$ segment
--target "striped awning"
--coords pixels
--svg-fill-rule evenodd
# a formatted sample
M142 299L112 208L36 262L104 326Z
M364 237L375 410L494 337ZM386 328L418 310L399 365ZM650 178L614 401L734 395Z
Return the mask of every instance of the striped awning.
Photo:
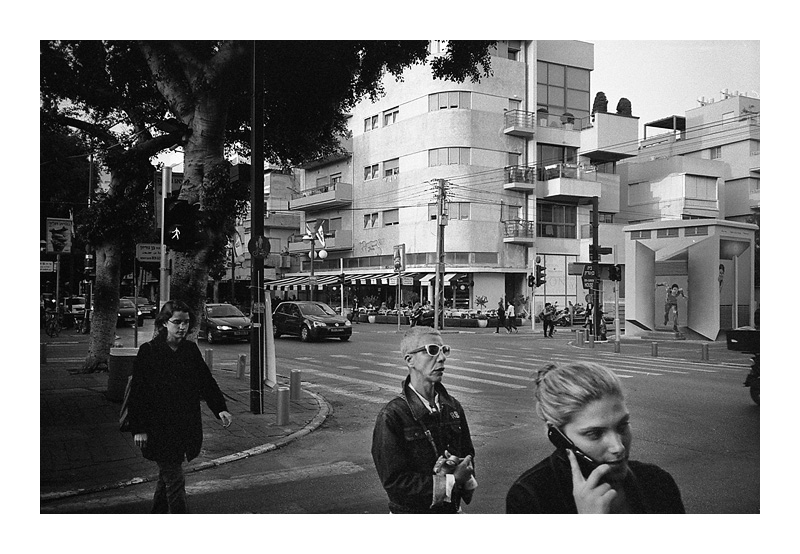
M436 273L430 273L425 275L419 279L420 284L430 286L430 282L435 279ZM444 283L449 283L457 278L459 274L455 273L450 273L444 275L442 279Z
M308 276L294 276L265 283L265 288L268 290L299 290L301 284L305 282L307 284Z

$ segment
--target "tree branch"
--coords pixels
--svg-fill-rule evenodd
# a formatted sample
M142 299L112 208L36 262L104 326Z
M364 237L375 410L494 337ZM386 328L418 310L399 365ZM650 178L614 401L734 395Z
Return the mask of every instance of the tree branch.
M186 125L190 126L194 113L192 97L192 91L186 87L183 81L171 71L161 57L159 50L152 41L139 41L138 44L154 78L156 87L169 104L173 113Z

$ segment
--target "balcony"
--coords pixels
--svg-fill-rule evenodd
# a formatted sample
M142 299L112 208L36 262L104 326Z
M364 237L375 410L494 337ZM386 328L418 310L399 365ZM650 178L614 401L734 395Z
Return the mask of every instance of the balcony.
M559 163L538 168L538 178L542 182L538 191L538 198L545 198L553 201L571 203L594 197L600 197L602 187L596 170L591 166L585 167L577 164Z
M536 183L536 169L532 167L520 166L509 166L505 168L503 189L520 192L534 192Z
M338 230L325 233L325 250L329 251L352 250L353 246L352 230ZM295 235L289 239L288 249L290 253L306 253L310 251L310 242L303 239L303 235ZM316 240L316 250L321 249L321 243Z
M278 229L300 229L301 223L300 214L274 213L267 211L265 215L264 224L265 229L275 228Z
M535 244L536 234L535 222L526 220L510 220L508 221L502 221L503 227L503 242L508 243L524 245L531 245Z
M290 209L309 212L341 207L351 205L353 198L353 185L348 183L337 182L327 184L303 191L290 200Z
M525 138L531 138L535 135L536 125L535 121L536 113L521 110L510 110L505 112L504 133L510 135Z
M638 152L638 118L599 112L594 114L594 123L582 129L581 138L581 153L595 161L609 162L636 156Z
M537 141L552 144L557 144L579 148L581 147L581 130L585 129L591 126L591 121L589 117L583 118L576 118L569 113L563 114L550 114L546 112L536 112L537 132Z

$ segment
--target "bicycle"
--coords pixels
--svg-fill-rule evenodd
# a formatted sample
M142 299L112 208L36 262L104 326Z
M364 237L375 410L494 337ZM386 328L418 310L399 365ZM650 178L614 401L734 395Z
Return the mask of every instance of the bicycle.
M45 316L45 331L48 336L53 337L58 336L61 330L61 323L57 316L57 312L53 311L48 311Z

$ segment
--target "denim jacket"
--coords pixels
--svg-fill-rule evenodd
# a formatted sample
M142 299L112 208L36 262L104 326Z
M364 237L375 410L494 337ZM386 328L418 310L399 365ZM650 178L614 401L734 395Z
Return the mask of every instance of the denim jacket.
M372 455L380 479L388 495L390 511L394 513L453 513L458 511L461 499L457 486L453 489L452 500L432 507L434 484L433 468L438 458L446 450L459 457L474 456L474 449L464 411L459 402L448 393L442 384L435 385L435 390L439 395L441 410L436 413L430 413L410 387L410 376L403 381L401 393L387 404L378 415L373 434Z

